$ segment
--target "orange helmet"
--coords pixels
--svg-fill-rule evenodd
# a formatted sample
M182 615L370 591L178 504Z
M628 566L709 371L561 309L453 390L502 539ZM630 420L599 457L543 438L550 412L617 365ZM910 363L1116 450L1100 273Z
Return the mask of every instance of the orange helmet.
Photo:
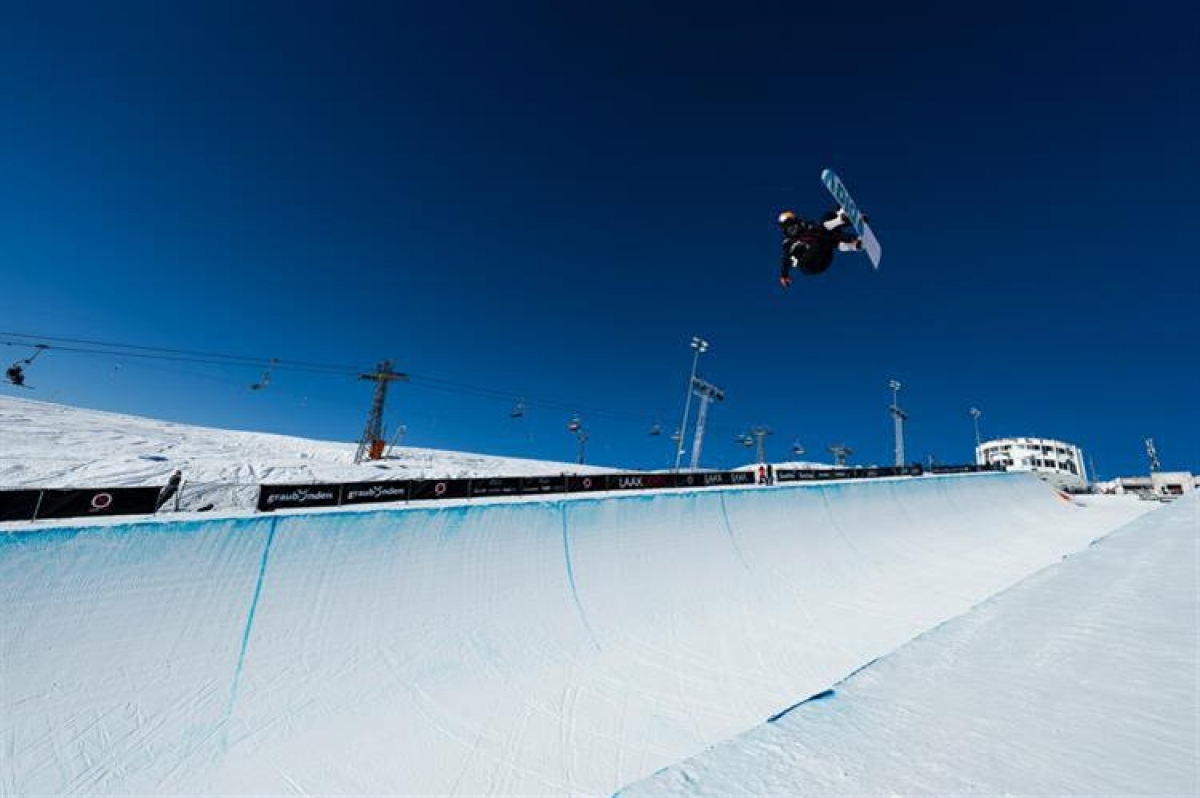
M782 225L787 223L796 219L795 213L789 210L785 210L778 216L778 223Z

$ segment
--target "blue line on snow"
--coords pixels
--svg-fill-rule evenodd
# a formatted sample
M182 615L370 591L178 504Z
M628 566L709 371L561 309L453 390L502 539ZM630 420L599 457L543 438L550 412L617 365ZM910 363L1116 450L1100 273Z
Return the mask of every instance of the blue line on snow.
M598 652L601 648L591 627L579 596L573 568L568 536L567 509L565 502L561 508L562 536L566 570L571 592L581 620L593 645Z
M250 636L262 590L268 560L279 519L276 517L271 519L271 523L263 550L255 588L243 632L238 660L232 682L229 702L223 723L227 723L232 716L242 673Z
M730 521L726 505L726 498L724 492L721 492L719 503L723 519L726 532L741 564L746 571L750 570L747 562L744 557L733 531Z

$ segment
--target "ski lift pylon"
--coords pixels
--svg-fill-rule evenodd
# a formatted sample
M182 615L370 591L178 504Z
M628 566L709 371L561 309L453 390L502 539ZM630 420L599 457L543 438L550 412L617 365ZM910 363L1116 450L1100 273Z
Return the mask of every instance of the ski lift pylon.
M578 415L575 415L569 422L567 426L568 430L572 432L578 432L582 428L582 424L580 419Z

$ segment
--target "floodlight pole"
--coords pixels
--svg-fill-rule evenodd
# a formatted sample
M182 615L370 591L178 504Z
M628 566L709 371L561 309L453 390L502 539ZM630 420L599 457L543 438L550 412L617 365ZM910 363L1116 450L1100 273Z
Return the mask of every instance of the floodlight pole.
M690 343L694 353L692 366L688 384L682 421L680 426L679 439L677 443L674 471L679 472L683 451L683 442L686 437L686 432L690 409L690 403L693 391L692 386L696 376L699 355L708 349L708 342L694 335Z
M979 420L983 412L975 407L970 407L969 412L973 419L976 449L975 458L977 464L982 464L982 459L980 449L982 445Z
M893 392L893 401L889 409L894 419L895 453L894 465L898 467L903 466L905 461L904 436L903 424L908 415L898 405L898 393L901 387L901 383L894 379L890 379L889 386Z
M712 401L724 401L724 392L715 386L699 378L693 378L693 391L700 399L700 406L698 412L696 429L691 459L691 469L696 470L699 466L699 461L706 425L707 414L709 406Z

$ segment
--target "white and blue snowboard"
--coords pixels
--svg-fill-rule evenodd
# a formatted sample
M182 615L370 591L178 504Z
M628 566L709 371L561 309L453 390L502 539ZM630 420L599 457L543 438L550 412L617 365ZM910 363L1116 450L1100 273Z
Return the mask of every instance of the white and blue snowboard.
M837 175L830 169L824 169L821 175L821 180L847 215L851 224L860 238L864 250L870 259L874 268L878 269L881 258L881 247L871 228L864 219L855 202Z

